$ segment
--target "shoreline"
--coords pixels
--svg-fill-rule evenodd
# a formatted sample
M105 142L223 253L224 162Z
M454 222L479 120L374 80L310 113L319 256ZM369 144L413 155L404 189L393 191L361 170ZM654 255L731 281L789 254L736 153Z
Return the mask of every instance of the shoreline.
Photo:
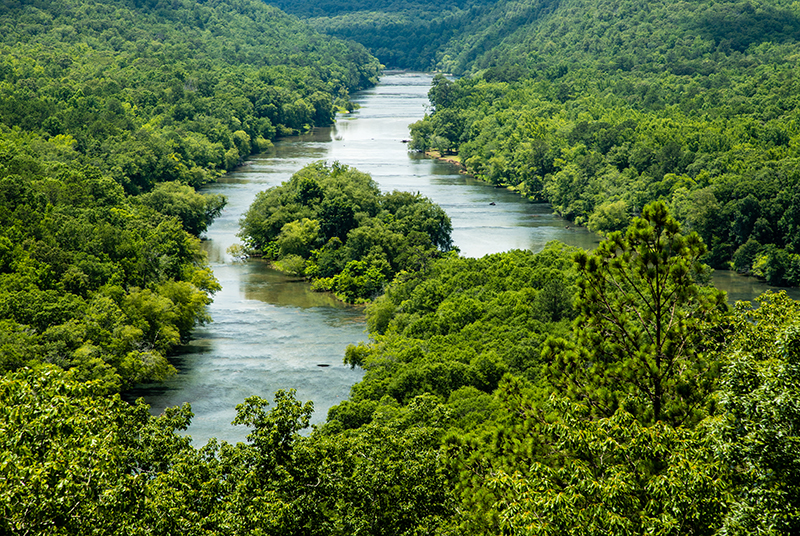
M459 156L457 155L442 156L439 151L432 150L428 150L423 152L424 155L446 162L453 164L459 167L461 173L467 173L466 168L462 163Z
M469 174L458 155L443 156L437 151L433 150L423 151L423 155L455 165L459 168L459 173L467 175ZM752 281L753 283L767 285L764 280L754 275L739 273L731 269L714 269L714 273L722 272L727 275L721 275L717 278L730 277L726 274L730 274L744 281ZM775 292L783 290L793 299L800 299L800 287L776 287L768 285L768 290ZM511 186L493 185L498 188L505 188L525 198L518 190ZM570 222L567 228L573 227L588 230L586 226L575 225L571 220L565 220ZM537 202L528 198L529 202Z

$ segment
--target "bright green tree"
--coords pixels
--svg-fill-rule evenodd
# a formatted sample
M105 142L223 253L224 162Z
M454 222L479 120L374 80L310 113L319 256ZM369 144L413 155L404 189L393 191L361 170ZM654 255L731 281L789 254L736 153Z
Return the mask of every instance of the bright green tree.
M596 206L593 214L589 217L588 224L589 229L601 233L606 233L624 230L628 225L630 221L629 210L627 204L624 200L618 200L613 202L606 202Z
M142 203L161 213L179 218L185 230L197 236L206 231L211 222L220 215L227 201L223 195L205 195L197 193L193 187L176 182L158 183L152 191L139 197Z
M564 399L552 401L560 417L556 423L545 425L544 434L553 437L553 463L534 462L526 474L499 472L490 484L501 498L496 505L501 512L501 526L512 535L627 536L651 534L662 536L714 534L720 523L728 495L728 481L720 476L726 474L708 446L709 440L701 429L674 428L661 421L646 427L624 409L619 409L613 416L595 421L587 419L587 408Z
M797 534L800 528L800 405L800 302L791 300L783 292L776 294L767 292L757 299L759 306L752 309L749 302L738 302L733 319L734 336L728 348L728 358L718 394L722 414L716 425L716 455L733 470L735 490L729 513L725 518L723 534L732 535L757 534L781 535Z
M191 416L188 407L170 409L160 418L152 418L145 403L127 404L117 395L105 397L99 384L74 382L68 373L54 367L46 367L38 370L25 369L0 377L0 531L4 534L18 535L107 534L136 534L140 531L153 497L148 498L148 482L158 474L168 469L172 458L191 451L188 438L174 434L175 430L185 429Z

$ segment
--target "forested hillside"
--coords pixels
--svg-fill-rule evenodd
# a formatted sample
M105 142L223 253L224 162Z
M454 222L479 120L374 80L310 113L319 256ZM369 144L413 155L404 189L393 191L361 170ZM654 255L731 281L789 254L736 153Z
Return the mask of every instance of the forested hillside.
M225 198L198 194L193 190L237 165L250 154L267 149L274 138L332 122L336 104L348 106L349 92L376 83L379 65L362 47L321 36L295 19L256 1L178 2L107 1L3 2L0 10L0 371L47 363L66 369L74 379L100 381L103 390L112 392L140 381L161 379L175 371L165 357L200 322L208 320L205 307L219 286L208 268L197 238L225 206Z
M696 59L701 42L728 51L744 52L749 46L769 41L779 43L794 41L800 36L796 8L785 0L711 2L699 0L674 3L637 1L615 2L584 0L464 0L393 2L330 0L312 1L267 0L270 4L305 20L323 32L352 39L365 45L388 67L411 69L439 69L456 75L510 63L523 68L551 66L562 61L586 66L598 64L626 70L642 63L663 62L659 57L672 50L669 61Z
M432 2L428 0L415 0L410 2L365 0L354 2L343 0L325 0L321 1L301 0L268 0L267 3L298 16L320 31L337 37L354 40L364 45L388 68L427 70L436 68L441 59L441 51L453 40L457 40L464 34L485 26L484 22L491 13L494 0L448 0L441 2Z
M573 1L562 3L550 14L506 36L500 45L483 54L474 48L462 49L450 65L454 70L471 70L473 74L453 83L439 77L431 92L432 114L412 128L415 149L457 153L469 172L490 182L509 186L534 199L550 202L558 213L592 229L605 233L624 228L648 201L665 200L682 223L700 234L711 249L705 260L713 266L755 274L775 285L800 284L800 250L797 242L800 202L797 196L797 60L800 50L797 6L786 2L699 2L667 3L632 1L614 3Z
M706 2L674 2L569 0L561 1L503 0L479 4L387 4L330 2L284 5L326 32L359 40L391 66L442 70L467 76L452 85L443 81L431 94L432 116L414 128L415 149L458 154L469 173L496 184L510 186L533 199L550 202L559 214L602 233L623 228L650 200L666 200L682 223L701 234L711 250L706 260L715 268L731 268L764 278L773 285L800 285L800 252L796 237L800 235L800 201L796 195L797 88L795 79L800 37L800 10L788 0Z
M110 174L130 192L148 191L156 181L180 180L197 186L213 178L217 172L230 169L251 153L268 147L271 139L333 122L333 103L347 104L348 93L376 83L379 65L362 47L321 36L295 19L253 0L210 2L118 2L5 2L0 13L0 123L49 137L64 134L73 137L77 151Z
M447 72L462 73L510 63L529 69L539 69L563 63L584 67L597 67L610 73L618 70L659 72L665 70L689 76L696 70L710 74L723 55L727 60L734 52L743 53L751 47L767 42L776 44L793 43L800 37L800 15L793 3L782 0L749 1L731 0L712 2L702 0L671 2L627 0L622 2L610 2L603 0L564 0L557 2L526 0L507 0L494 3L494 16L484 22L485 28L458 37L444 50L452 59L442 62L439 66ZM703 71L700 67L704 54L717 52Z

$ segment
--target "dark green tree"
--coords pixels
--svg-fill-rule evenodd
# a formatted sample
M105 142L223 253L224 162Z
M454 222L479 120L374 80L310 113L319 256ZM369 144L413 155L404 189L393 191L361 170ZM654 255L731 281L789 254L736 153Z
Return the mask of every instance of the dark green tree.
M697 234L681 235L678 223L671 216L662 202L646 205L641 217L635 220L624 235L620 232L612 233L591 255L580 251L575 257L581 277L576 306L579 312L575 340L549 339L544 355L549 358L553 384L561 391L591 407L596 416L611 417L625 398L641 400L628 409L644 423L663 421L675 425L690 423L702 414L703 404L715 381L715 365L709 354L707 328L715 323L726 307L724 292L697 284L704 268L698 259L707 251Z
M259 193L248 211L240 221L241 233L249 248L272 259L276 268L292 275L308 277L314 281L314 290L331 291L347 302L365 301L379 294L386 282L402 271L422 269L431 261L454 249L450 235L453 226L444 210L421 195L404 192L382 193L369 175L336 162L329 166L322 162L315 162L301 169L287 182Z
M526 474L498 471L489 482L499 498L496 504L501 513L501 524L504 534L550 536L580 536L656 534L666 536L715 534L726 508L728 481L720 476L726 472L708 446L709 440L703 429L674 428L662 422L646 427L624 409L619 409L611 418L586 420L587 407L561 399L550 401L560 418L556 423L543 425L543 433L552 437L552 448L562 456L560 463L547 463L543 456L534 462Z

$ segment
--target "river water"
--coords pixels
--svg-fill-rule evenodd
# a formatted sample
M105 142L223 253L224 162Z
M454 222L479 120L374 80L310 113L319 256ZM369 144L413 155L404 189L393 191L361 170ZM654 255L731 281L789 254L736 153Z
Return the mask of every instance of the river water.
M552 214L547 205L529 203L506 189L496 188L461 174L454 165L408 152L403 140L408 137L408 125L425 115L431 75L411 73L391 73L384 76L378 86L358 94L354 100L362 107L354 113L339 116L334 127L317 129L310 134L277 142L274 149L257 157L206 190L210 193L223 193L230 200L225 210L209 229L204 245L213 269L222 286L209 310L214 322L195 330L193 341L173 361L180 374L163 384L142 386L126 394L128 398L143 396L156 414L169 406L190 402L195 415L188 432L199 447L212 437L233 442L243 440L248 430L230 425L237 405L253 394L271 400L275 390L296 388L299 400L313 400L316 408L311 423L324 422L328 409L348 396L350 388L363 374L342 364L345 346L367 339L363 308L342 305L329 295L311 292L308 285L276 273L259 260L235 261L224 252L237 241L238 221L259 191L281 184L304 165L317 160L337 161L371 174L383 191L400 190L420 192L444 208L453 222L452 238L463 255L475 257L516 248L538 251L551 239L591 250L598 242L596 236L582 229L570 228L567 222ZM734 299L751 299L768 287L754 280L723 272L715 274L714 282Z

